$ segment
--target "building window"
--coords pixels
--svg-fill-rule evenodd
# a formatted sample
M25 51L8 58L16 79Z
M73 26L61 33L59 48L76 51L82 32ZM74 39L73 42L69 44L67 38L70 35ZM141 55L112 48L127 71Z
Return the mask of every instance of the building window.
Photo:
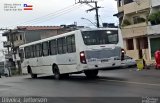
M118 4L120 8L123 4L122 1L123 0L118 0Z
M42 43L43 52L43 56L48 56L49 54L49 47L48 42L43 42L45 43Z
M147 37L139 37L141 38L137 38L137 49L147 49L148 47L148 41Z
M18 36L15 36L15 40L18 40Z
M126 40L127 50L134 50L134 46L133 39L128 39Z
M147 21L143 18L138 16L134 16L133 19L133 23L136 24L141 23Z
M22 35L20 35L20 40L22 40Z
M139 16L135 16L134 18L133 16L133 21L135 25L136 23L137 25L138 21Z
M142 38L143 42L143 49L148 49L148 41L147 37L144 37Z
M124 0L124 5L130 3L134 2L134 0Z

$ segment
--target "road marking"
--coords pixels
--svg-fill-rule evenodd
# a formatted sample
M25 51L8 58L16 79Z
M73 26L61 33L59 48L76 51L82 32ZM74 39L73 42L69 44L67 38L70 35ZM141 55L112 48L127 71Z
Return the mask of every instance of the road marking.
M130 84L143 85L156 86L160 87L160 84L155 84L145 83L141 82L143 83L137 82L133 82L125 81L113 80L99 79L101 80L114 82L126 83Z

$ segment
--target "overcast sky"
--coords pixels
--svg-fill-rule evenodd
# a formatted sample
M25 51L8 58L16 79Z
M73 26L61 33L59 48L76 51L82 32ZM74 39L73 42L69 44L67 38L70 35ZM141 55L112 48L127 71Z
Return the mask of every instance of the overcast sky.
M87 13L86 10L92 8L89 6L84 4L82 5L78 4L74 5L75 4L75 0L1 0L0 3L0 28L14 28L17 26L22 25L26 26L27 25L33 25L48 26L46 25L58 26L62 24L72 24L76 21L78 25L89 26L94 26L89 21L80 19L83 17L88 19L93 22L95 22L95 11L94 11ZM113 17L113 14L117 13L117 8L116 1L114 0L98 0L98 6L104 7L99 10L100 19L100 23L105 22L111 22L118 23L118 19L115 17ZM13 3L20 4L28 4L33 5L33 10L31 11L4 11L4 4L15 4ZM0 40L2 41L6 40L0 36ZM63 9L63 11L59 12L55 12L59 10L60 10ZM0 48L1 49L2 47L2 42ZM34 19L36 18L38 18L38 19Z

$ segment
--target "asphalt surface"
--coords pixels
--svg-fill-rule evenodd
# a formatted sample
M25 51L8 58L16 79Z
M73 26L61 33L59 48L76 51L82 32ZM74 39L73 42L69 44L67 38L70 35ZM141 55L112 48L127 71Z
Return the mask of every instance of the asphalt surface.
M9 97L16 96L30 96L51 97L140 97L144 96L155 97L159 97L160 95L160 70L153 70L155 69L148 70L138 71L134 68L129 68L127 69L122 69L110 70L100 71L99 73L99 77L96 79L87 79L84 74L78 75L71 75L70 78L57 81L58 80L54 80L53 76L43 76L39 77L36 79L31 79L29 75L12 77L4 77L0 78L0 96L11 96Z

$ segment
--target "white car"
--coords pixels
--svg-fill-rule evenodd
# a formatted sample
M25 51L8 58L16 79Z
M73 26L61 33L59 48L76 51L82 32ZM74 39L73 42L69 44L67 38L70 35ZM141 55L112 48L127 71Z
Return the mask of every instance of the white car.
M130 57L125 55L124 59L121 64L123 68L124 67L136 67L136 61L132 58Z

